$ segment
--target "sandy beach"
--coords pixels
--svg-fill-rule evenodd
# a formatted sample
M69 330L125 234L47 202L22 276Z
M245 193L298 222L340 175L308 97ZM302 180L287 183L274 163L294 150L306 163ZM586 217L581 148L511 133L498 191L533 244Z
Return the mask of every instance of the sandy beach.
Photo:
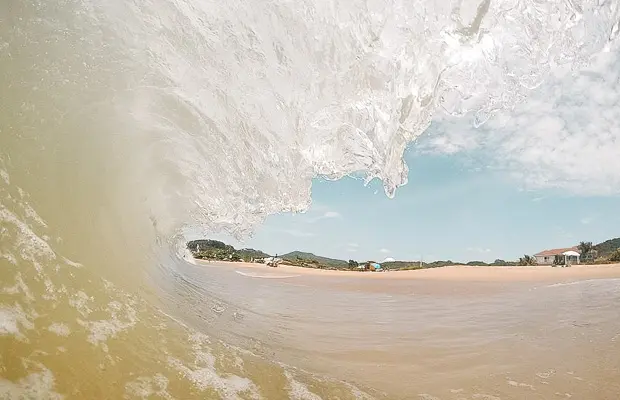
M281 276L300 275L334 277L353 277L363 279L392 280L426 280L451 281L502 282L532 282L536 281L559 282L573 281L588 279L601 279L620 278L620 264L586 265L576 265L566 268L546 266L452 266L416 270L381 272L336 271L281 265L276 268L268 267L264 264L239 262L215 262L196 260L198 264L215 266L230 267L257 272L275 277Z

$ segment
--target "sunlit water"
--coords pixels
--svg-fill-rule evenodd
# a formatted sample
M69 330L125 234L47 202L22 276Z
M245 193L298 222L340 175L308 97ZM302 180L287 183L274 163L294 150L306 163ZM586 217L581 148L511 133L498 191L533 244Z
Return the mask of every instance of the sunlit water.
M332 2L166 0L38 2L0 1L0 398L177 398L349 399L374 397L509 398L567 396L606 399L617 392L617 283L606 282L528 290L516 286L503 295L493 290L481 297L453 296L443 286L435 296L380 289L356 293L349 284L320 285L308 278L258 279L223 270L194 266L183 261L181 227L190 225L242 235L272 212L303 210L309 205L311 179L318 174L335 179L351 173L383 179L388 196L406 182L407 168L402 159L404 148L424 131L436 113L471 116L478 125L497 109L509 109L540 84L557 64L581 68L593 53L616 49L620 8L617 1L550 1L414 2L357 0Z

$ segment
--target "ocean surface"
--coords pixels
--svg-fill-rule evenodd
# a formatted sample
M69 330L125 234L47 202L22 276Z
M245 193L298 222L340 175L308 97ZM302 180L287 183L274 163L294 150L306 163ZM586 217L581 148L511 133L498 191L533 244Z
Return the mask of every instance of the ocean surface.
M498 288L459 284L429 288L384 282L376 287L358 287L354 281L322 280L316 277L261 278L244 271L188 263L182 232L187 226L244 237L270 214L308 208L313 177L336 179L350 174L383 180L387 197L408 180L402 154L438 115L463 116L478 126L498 110L509 110L559 66L579 70L598 52L616 48L620 10L618 1L417 1L383 0L313 1L110 0L0 1L0 398L5 399L428 399L618 399L619 318L617 281L603 280L556 286L505 284Z

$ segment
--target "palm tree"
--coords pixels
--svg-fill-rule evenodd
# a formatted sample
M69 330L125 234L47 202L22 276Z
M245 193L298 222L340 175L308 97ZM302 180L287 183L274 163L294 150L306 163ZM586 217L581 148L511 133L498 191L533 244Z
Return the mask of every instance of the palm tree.
M592 243L593 242L587 242L581 241L577 247L581 256L583 257L587 255L592 251L594 247Z
M528 255L524 255L524 257L519 258L519 265L522 266L530 266L537 265L537 262L535 257Z

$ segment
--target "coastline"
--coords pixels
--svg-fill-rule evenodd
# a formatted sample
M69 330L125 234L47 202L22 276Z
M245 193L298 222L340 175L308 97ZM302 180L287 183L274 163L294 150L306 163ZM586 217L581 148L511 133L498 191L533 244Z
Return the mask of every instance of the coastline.
M275 268L256 263L195 260L197 265L208 266L235 267L239 269L264 272L275 277L279 275L293 275L336 277L354 277L362 279L393 280L422 280L455 281L502 282L512 281L516 282L541 281L558 281L592 279L607 279L620 278L620 264L576 265L566 268L543 266L451 266L413 270L382 272L366 272L327 270L281 265Z

